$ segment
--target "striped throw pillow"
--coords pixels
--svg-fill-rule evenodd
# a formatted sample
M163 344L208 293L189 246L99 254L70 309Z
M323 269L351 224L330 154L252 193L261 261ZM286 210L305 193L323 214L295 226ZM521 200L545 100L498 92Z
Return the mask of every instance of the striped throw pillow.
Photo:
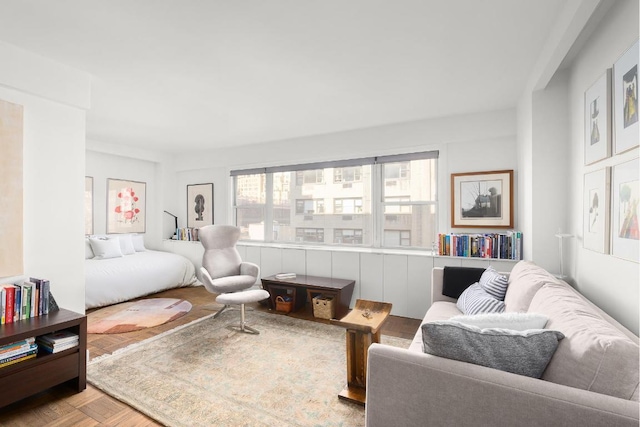
M459 297L456 304L459 310L468 315L483 313L499 313L504 312L505 308L504 302L497 299L490 295L481 287L479 283L475 283L467 288Z
M489 294L497 299L502 301L504 300L508 285L508 280L506 276L500 274L492 267L488 267L482 275L479 281L480 286Z

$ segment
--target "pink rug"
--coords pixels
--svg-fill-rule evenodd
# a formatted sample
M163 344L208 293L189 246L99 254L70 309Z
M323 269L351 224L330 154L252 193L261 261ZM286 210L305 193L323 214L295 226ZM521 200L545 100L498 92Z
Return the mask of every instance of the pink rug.
M87 332L95 334L109 334L129 332L160 325L171 321L181 317L188 313L192 307L191 303L185 300L168 298L153 298L124 303L111 306L93 312L88 315L88 323Z

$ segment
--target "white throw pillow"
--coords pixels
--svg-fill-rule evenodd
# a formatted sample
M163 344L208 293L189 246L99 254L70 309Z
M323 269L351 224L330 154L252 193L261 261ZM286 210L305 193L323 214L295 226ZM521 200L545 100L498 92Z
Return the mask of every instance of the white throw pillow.
M123 255L127 255L134 254L135 250L134 245L132 240L132 236L128 234L124 234L119 236L118 237L120 243L121 251Z
M135 234L133 235L132 236L132 240L134 248L136 252L141 252L146 251L146 249L144 243L144 236L139 234Z
M94 258L94 254L90 243L89 238L85 238L85 259L90 259Z
M504 313L485 313L474 315L466 315L452 316L449 320L477 327L481 329L491 328L496 329L504 329L522 331L533 329L544 329L549 318L541 314L532 313L506 312Z
M111 238L106 238L102 239L96 238L89 238L90 244L96 259L103 259L114 258L123 256L120 245L120 241L116 236Z

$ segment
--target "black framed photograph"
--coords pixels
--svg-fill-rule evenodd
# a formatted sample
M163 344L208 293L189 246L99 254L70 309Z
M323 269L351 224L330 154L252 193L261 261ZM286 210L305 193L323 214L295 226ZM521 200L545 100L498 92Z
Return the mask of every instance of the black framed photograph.
M107 234L126 233L144 233L146 226L146 183L136 181L115 179L107 178Z
M187 185L187 227L194 228L199 228L208 225L212 225L214 220L213 209L214 211L213 192L213 183L204 183L202 184L195 184Z
M513 170L473 172L451 174L451 226L462 228L513 228Z

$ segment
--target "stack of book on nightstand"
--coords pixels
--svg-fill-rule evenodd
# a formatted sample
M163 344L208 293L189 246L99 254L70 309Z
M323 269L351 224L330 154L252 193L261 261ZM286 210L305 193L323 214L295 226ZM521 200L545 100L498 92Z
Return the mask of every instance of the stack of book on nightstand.
M279 280L291 279L295 279L296 277L296 273L280 273L275 275L275 278Z
M36 357L38 347L33 336L22 340L1 346L0 347L0 368L8 366Z
M40 348L50 353L55 353L77 346L79 343L79 336L71 331L65 330L60 331L44 335L38 337L36 341Z

